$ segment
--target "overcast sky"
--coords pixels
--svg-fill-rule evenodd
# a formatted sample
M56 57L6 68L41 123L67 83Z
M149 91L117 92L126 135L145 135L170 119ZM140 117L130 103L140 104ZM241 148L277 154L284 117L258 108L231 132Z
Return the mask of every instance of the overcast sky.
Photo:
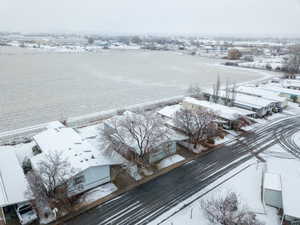
M189 34L211 34L266 35L281 36L296 35L300 36L300 0L105 0L2 0L0 7L0 30L30 32L72 32L77 31L107 33L134 33Z

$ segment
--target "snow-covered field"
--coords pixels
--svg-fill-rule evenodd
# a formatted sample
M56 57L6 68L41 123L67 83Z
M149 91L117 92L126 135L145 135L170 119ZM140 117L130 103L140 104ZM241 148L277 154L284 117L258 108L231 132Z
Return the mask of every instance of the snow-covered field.
M266 172L280 174L283 181L283 190L288 194L282 199L288 201L291 210L296 209L297 211L298 201L293 201L293 198L298 195L298 191L300 180L299 170L300 166L300 161L280 147L279 145L274 145L263 153L261 157L265 159L266 163L259 162L253 159L240 166L224 176L200 192L180 204L150 223L150 224L175 225L179 225L183 224L190 225L210 225L204 214L200 204L203 199L209 199L218 196L223 196L230 192L235 192L238 196L244 206L256 213L258 219L268 225L277 225L281 224L280 218L278 217L276 208L265 205L263 200L261 191L263 179L263 173ZM295 137L296 144L300 144L299 137L299 132Z
M51 52L11 47L0 47L0 71L1 81L0 86L1 92L0 105L0 131L10 130L80 115L107 110L164 98L181 95L190 84L199 83L203 86L209 86L215 81L218 74L224 79L228 78L240 82L259 78L262 74L249 70L240 70L239 68L219 67L214 64L221 62L215 59L208 59L179 54L172 52L133 50L104 50L97 53L87 53Z

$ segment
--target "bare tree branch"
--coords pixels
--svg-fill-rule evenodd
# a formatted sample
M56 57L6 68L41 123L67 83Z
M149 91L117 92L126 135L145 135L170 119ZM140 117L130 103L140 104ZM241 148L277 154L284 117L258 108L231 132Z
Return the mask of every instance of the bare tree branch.
M187 90L187 95L193 97L197 99L201 99L200 100L204 98L203 96L203 92L200 86L198 85L200 84L196 84L194 85L190 85L188 89Z
M174 123L177 128L181 130L187 135L188 135L192 144L194 144L195 148L200 142L208 137L210 132L211 132L210 129L214 129L214 121L216 118L216 114L212 111L207 110L203 108L201 108L196 110L192 110L182 109L175 114Z
M133 113L124 115L122 119L113 119L110 124L111 125L110 129L104 129L102 136L106 145L109 145L108 151L112 150L116 151L122 155L126 155L132 159L136 161L141 164L147 163L147 158L150 152L156 149L160 143L164 141L168 141L168 131L160 117L155 116L154 114L143 112ZM135 154L132 155L133 151Z
M256 215L252 212L243 207L238 197L234 192L229 192L225 197L220 196L211 198L206 200L202 200L201 203L202 210L203 210L206 217L211 224L222 225L262 225L262 223L256 219Z

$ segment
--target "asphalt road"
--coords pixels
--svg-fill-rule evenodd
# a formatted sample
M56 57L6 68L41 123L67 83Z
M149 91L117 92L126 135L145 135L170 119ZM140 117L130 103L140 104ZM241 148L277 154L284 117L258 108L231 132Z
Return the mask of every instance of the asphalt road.
M256 130L257 131L244 137L239 141L232 141L214 151L183 166L175 169L170 172L136 188L77 217L65 223L65 225L105 225L103 224L120 225L147 224L170 209L199 191L236 167L253 157L249 152L259 152L279 142L278 133L283 134L291 135L292 131L298 131L300 124L300 118L287 118L262 127Z

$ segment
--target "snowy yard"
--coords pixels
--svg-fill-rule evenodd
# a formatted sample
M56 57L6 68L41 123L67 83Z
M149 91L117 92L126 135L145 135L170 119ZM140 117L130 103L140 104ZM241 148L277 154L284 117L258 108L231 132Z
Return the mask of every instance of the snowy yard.
M278 145L274 145L263 153L261 155L266 161L266 163L257 162L253 159L235 169L212 184L194 196L186 200L180 204L150 223L152 225L159 223L165 225L179 225L183 224L188 225L210 225L206 218L201 207L201 200L205 199L209 199L214 196L223 196L230 192L235 192L239 197L243 205L252 211L256 213L258 219L268 225L277 225L281 224L277 209L265 205L262 199L262 183L263 173L267 172L280 174L284 183L286 183L285 188L289 192L282 198L289 202L289 210L293 211L297 210L299 201L295 201L295 195L297 195L300 182L300 161L284 150ZM300 142L299 136L295 134L295 139ZM236 173L238 174L231 178L230 177ZM229 180L225 179L230 178Z
M253 161L251 165L246 169L236 176L221 185L187 207L165 221L162 225L179 225L183 224L190 225L210 225L202 211L200 204L202 199L209 199L212 197L221 196L233 191L238 195L243 205L247 206L249 209L257 214L260 220L266 222L266 225L280 225L279 220L276 215L276 211L271 208L264 206L261 200L261 192L262 170L262 165L257 163ZM236 169L237 171L246 165L243 165Z
M117 191L117 187L112 183L108 183L103 185L102 185L87 192L83 194L79 200L80 202L89 203L90 203L105 197L114 192Z
M162 169L170 166L178 162L185 160L185 158L177 154L175 154L160 161L157 166L160 169Z

